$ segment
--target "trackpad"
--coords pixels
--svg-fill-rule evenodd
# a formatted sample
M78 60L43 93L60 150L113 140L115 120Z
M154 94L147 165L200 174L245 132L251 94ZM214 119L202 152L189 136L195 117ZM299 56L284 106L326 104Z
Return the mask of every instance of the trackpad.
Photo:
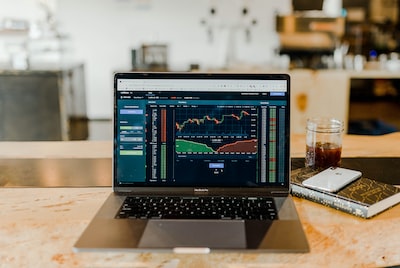
M149 220L139 243L139 248L165 248L188 247L224 248L229 249L241 249L246 247L245 225L244 221L227 221L221 220L217 221L209 220Z

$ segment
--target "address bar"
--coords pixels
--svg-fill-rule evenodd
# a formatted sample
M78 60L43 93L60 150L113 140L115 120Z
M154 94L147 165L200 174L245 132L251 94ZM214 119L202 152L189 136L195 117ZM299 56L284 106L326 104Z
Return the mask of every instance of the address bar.
M229 91L233 90L252 91L287 91L287 82L284 80L199 80L177 79L167 79L163 80L155 79L119 79L117 82L117 88L119 91L140 90L200 90L208 90Z

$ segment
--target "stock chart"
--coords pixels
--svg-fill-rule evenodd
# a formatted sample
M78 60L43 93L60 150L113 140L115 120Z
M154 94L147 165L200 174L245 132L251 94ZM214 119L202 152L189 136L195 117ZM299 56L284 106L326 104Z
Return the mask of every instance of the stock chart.
M244 153L253 154L257 152L257 109L253 107L222 107L217 108L213 107L199 107L195 109L179 108L175 110L175 130L176 153L187 154L242 154Z

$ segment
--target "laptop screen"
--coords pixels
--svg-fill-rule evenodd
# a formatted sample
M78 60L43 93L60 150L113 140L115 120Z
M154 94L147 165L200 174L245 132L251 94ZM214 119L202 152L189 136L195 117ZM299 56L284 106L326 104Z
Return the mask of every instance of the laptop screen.
M121 73L115 75L114 140L114 186L121 187L248 187L289 187L289 77L285 75L173 73Z

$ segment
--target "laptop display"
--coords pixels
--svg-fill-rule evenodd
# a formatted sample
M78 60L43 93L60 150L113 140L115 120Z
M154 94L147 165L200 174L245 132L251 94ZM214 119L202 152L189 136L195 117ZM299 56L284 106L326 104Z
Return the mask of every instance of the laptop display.
M240 187L288 188L289 161L289 130L288 81L285 76L263 80L251 78L238 80L218 78L208 79L201 77L197 79L189 79L175 75L162 80L152 77L142 77L134 80L121 77L117 82L115 118L115 132L116 144L114 160L114 187Z

